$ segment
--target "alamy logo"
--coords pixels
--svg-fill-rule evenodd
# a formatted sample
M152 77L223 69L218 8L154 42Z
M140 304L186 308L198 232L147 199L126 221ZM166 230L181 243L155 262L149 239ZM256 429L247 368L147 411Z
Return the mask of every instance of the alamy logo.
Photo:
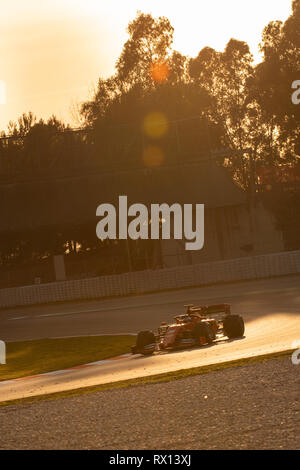
M293 104L298 105L300 102L300 80L295 80L294 82L293 80L292 87L294 89L296 89L297 90L293 92L291 97L292 101Z
M6 347L5 342L0 340L0 364L6 364Z
M300 363L300 340L295 340L292 344L292 348L299 348L295 350L292 355L292 363L295 365L299 365Z
M204 242L204 204L196 204L194 208L192 204L184 204L182 208L181 204L175 203L170 206L166 203L158 204L151 204L150 215L148 209L144 204L136 203L128 207L127 202L127 196L119 196L118 218L116 208L111 204L105 203L98 206L96 215L103 218L98 222L96 229L97 237L102 240L107 239L127 239L128 237L132 239L159 239L161 231L161 239L181 239L190 240L185 243L185 250L199 250L203 248ZM117 234L117 218L118 220L118 237ZM131 219L128 225L128 217Z

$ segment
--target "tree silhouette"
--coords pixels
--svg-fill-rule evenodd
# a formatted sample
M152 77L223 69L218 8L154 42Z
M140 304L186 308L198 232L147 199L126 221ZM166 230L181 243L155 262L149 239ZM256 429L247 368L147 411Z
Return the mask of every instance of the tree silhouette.
M264 28L260 46L263 56L262 62L255 66L247 43L231 38L222 53L210 47L204 47L195 58L189 58L172 49L174 29L166 17L155 18L140 12L128 25L128 38L116 63L115 75L107 78L99 78L94 94L79 108L85 128L74 131L54 116L47 120L37 119L32 112L23 115L15 122L9 122L7 131L0 140L0 172L3 180L16 181L28 178L32 179L32 189L41 177L55 180L58 176L89 175L96 171L104 171L142 168L146 166L145 149L154 145L159 147L163 156L159 164L170 165L216 156L217 163L227 168L233 179L249 192L255 190L276 215L280 228L286 231L286 246L290 249L299 248L300 230L292 221L298 219L299 186L288 185L292 174L296 175L300 156L300 107L291 102L292 82L300 79L300 0L293 0L292 13L285 22L273 21ZM74 257L83 253L89 255L113 253L112 257L119 258L124 247L101 243L95 238L93 222L84 221L77 226L71 224L61 227L41 228L37 219L35 230L0 234L0 264L10 264L40 260L54 253L68 252ZM153 112L162 115L166 122L166 132L158 139L145 132L145 121ZM108 260L99 270L118 270L116 263Z

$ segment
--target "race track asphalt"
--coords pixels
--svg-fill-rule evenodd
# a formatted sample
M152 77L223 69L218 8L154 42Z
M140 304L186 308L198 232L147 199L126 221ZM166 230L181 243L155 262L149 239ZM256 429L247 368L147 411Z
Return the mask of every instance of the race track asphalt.
M162 352L149 357L134 356L89 367L66 371L56 375L45 375L34 378L14 382L0 383L0 401L37 395L123 380L216 363L290 349L294 340L300 340L300 275L280 278L160 293L135 297L59 305L38 306L30 308L1 311L1 330L2 338L7 341L33 338L96 334L133 333L142 329L155 328L162 320L169 321L174 315L183 312L183 303L205 304L225 302L232 304L232 312L242 314L246 323L245 338L233 341L225 340L219 341L211 346L168 353Z
M130 333L136 333L141 330L157 328L161 321L171 321L175 314L184 313L184 304L192 304L230 303L232 307L232 312L246 315L249 319L276 314L295 314L300 313L300 275L269 279L188 289L128 297L99 300L21 307L0 310L0 339L6 341L16 341L54 337Z

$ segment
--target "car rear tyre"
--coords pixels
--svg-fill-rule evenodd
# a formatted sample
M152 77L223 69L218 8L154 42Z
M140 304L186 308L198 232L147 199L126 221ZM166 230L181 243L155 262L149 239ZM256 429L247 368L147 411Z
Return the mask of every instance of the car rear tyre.
M243 318L239 315L229 315L224 318L223 323L223 327L225 335L230 339L241 337L244 335L244 330L245 330Z
M136 350L142 354L145 355L152 355L155 350L155 336L153 332L149 330L145 330L147 331L142 331L138 333L136 345Z

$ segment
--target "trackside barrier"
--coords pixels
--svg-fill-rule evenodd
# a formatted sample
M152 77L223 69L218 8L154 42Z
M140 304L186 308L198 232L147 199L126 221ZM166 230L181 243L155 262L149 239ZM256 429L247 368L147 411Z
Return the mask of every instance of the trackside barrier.
M15 306L31 305L59 301L70 301L78 299L87 299L135 294L141 294L149 292L226 282L242 280L248 280L300 273L300 251L294 251L263 255L192 265L179 266L165 269L143 271L76 280L62 281L44 284L2 289L0 291L0 308Z

